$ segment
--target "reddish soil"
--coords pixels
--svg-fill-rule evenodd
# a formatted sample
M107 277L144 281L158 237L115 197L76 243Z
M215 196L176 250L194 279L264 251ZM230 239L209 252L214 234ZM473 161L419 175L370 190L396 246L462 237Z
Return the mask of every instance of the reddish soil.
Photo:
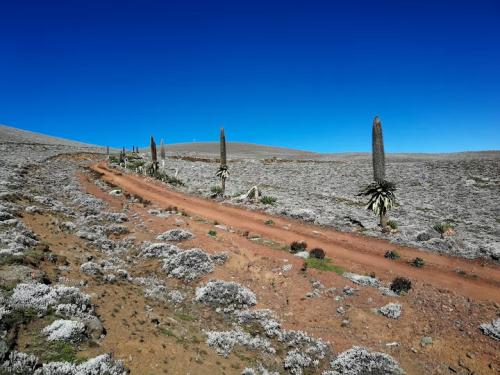
M255 233L267 239L287 243L296 240L306 241L310 248L319 247L324 249L328 257L334 259L335 263L355 272L360 269L376 273L378 277L390 279L397 275L401 275L478 300L490 300L500 302L500 266L482 261L473 261L437 254L422 250L394 245L384 240L365 237L359 234L339 232L328 228L307 224L291 219L273 216L260 212L247 210L184 194L167 188L163 185L145 179L139 176L129 174L125 175L107 168L103 162L93 166L94 171L102 174L102 179L117 186L130 193L151 201L160 206L174 206L192 216L199 216L226 225L244 232ZM394 262L383 257L387 249L398 250L402 261ZM417 269L407 263L416 256L425 258L426 268ZM275 225L271 226L264 224L268 220L273 220ZM457 270L465 272L470 277L464 278Z
M220 357L205 344L204 329L228 330L232 328L219 314L191 301L194 287L211 279L234 280L253 290L258 298L258 308L269 308L277 313L285 329L300 329L330 342L334 352L340 352L358 344L392 355L410 375L431 374L498 374L500 370L500 343L482 334L479 325L500 315L499 300L500 268L492 263L448 257L416 249L396 246L387 241L369 238L353 233L343 233L327 228L227 205L177 192L160 183L131 174L122 174L107 167L102 162L91 167L96 173L81 173L79 177L84 190L107 202L113 210L126 211L130 220L125 223L138 244L144 240L153 241L158 234L175 227L187 229L196 235L194 239L180 243L181 248L199 247L210 253L225 251L230 255L227 262L199 280L186 284L167 277L161 269L161 260L136 257L133 249L123 256L132 277L155 275L170 286L187 292L186 302L180 306L145 298L142 287L124 280L112 285L103 282L102 278L82 275L78 268L91 254L97 262L107 257L84 241L71 234L61 232L55 222L59 218L53 214L24 214L24 221L49 245L52 252L67 259L70 266L61 271L52 262L44 262L39 266L52 280L58 275L76 283L83 279L87 282L83 290L90 294L108 334L92 346L82 347L79 356L88 357L111 351L116 358L124 360L132 374L240 374L244 367L254 365L261 353L237 349L227 358ZM335 265L360 274L373 273L386 284L396 275L410 277L414 288L406 295L398 297L383 296L378 289L357 286L337 273L312 269L300 271L304 261L281 249L293 240L305 240L310 247L322 247ZM306 297L314 280L320 280L326 289L335 288L334 295L341 296L343 287L347 285L360 289L355 295L337 301L328 292L313 298ZM100 189L93 181L97 175L106 182L121 187L123 191L150 201L150 205L133 203L124 196L115 197ZM376 309L390 302L399 302L404 306L402 315L397 321L377 314ZM162 218L147 213L149 208L175 207L186 215ZM419 269L409 266L408 261L418 256L425 259L426 267ZM393 261L383 258L387 249L398 250L401 260ZM423 336L432 336L432 345L421 346L420 341ZM287 273L281 269L286 263L294 266ZM215 222L226 225L227 231L214 227ZM208 230L216 230L216 237L207 236ZM273 227L263 223L270 219L276 223ZM347 312L342 315L336 312L342 306ZM342 325L342 320L349 320L348 326ZM260 239L252 239L252 234L259 235Z
M472 261L439 255L417 249L395 246L387 241L363 237L357 234L343 233L330 229L227 205L177 192L156 181L108 169L104 163L92 166L103 180L120 187L126 192L151 201L151 207L165 208L174 206L189 217L183 217L186 227L196 235L196 239L183 243L183 247L201 247L209 252L226 251L230 252L230 260L199 282L214 278L239 281L258 294L258 307L272 309L278 313L285 329L300 329L331 342L334 350L339 352L355 345L362 345L389 353L399 361L408 374L446 373L475 374L496 374L500 370L499 343L483 335L478 328L481 323L500 316L498 287L500 278L500 271L497 265L482 261ZM334 272L325 272L310 268L305 272L299 271L304 261L278 248L294 240L305 240L312 247L321 246L335 263L347 270L363 274L375 272L378 278L388 282L396 275L411 277L414 289L408 294L397 299L381 295L376 289L361 286L357 295L338 302L330 297L306 298L306 293L312 290L311 282L318 279L328 288L335 288L338 296L345 285L356 286ZM147 214L147 208L136 205L126 205L132 212L139 213L147 225L149 237L137 236L138 240L149 239L175 225L172 218L163 219ZM375 313L376 308L395 301L403 303L403 315L397 320L388 319ZM114 198L87 181L84 185L87 191L113 204L123 205L123 198ZM423 257L427 265L422 269L414 269L406 263L417 256ZM403 256L399 261L391 261L382 257L387 249L397 250ZM277 243L268 244L251 240L252 232ZM433 344L422 347L419 342L423 336L432 336ZM283 264L293 264L291 272L279 272ZM221 231L214 227L215 223L228 225L229 231ZM207 237L207 231L217 229L217 238ZM335 310L342 305L347 311L345 315L339 315ZM270 219L276 223L271 227L263 223ZM340 324L346 318L350 323L346 328ZM386 346L396 341L398 346ZM464 271L466 275L457 273L458 269Z

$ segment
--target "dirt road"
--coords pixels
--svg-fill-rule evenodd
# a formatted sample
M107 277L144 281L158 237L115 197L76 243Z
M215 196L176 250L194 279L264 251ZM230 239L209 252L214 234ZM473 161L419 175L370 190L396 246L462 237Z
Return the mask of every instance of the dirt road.
M320 226L307 224L287 218L272 216L262 212L252 211L181 193L168 188L158 183L136 175L121 173L108 168L103 161L92 166L93 170L102 175L102 179L130 193L151 201L158 206L175 206L192 216L199 216L229 226L242 232L254 233L264 238L283 243L299 240L306 241L309 247L320 247L324 249L328 257L333 259L335 263L350 271L361 273L375 272L379 278L390 280L397 275L405 276L417 281L430 284L476 300L489 300L500 302L500 269L497 265L479 260L473 261L441 255L421 250L394 245L387 241L365 237L354 233L344 233ZM384 254L388 249L397 250L401 256L400 260L395 262L384 258ZM409 261L418 256L424 258L426 263L424 268L418 269L409 265ZM264 224L268 220L273 220L275 225L271 226Z

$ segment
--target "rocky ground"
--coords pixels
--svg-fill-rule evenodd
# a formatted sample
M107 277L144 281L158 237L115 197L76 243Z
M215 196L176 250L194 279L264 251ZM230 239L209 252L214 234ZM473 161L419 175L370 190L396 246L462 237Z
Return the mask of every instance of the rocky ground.
M291 159L236 158L229 165L230 177L227 183L227 202L238 204L237 197L255 185L259 185L264 195L277 198L273 205L255 204L254 209L262 209L270 213L284 215L336 228L343 231L359 231L365 235L386 238L395 243L424 248L442 253L468 258L500 259L500 152L440 155L397 155L388 157L387 178L397 184L397 206L388 214L395 227L390 236L382 233L373 214L365 209L366 198L356 196L361 187L371 182L373 176L370 155L340 155ZM209 197L212 193L211 189L220 184L215 175L218 165L213 155L198 155L189 157L168 159L166 165L169 174L178 173L178 178L186 182L185 191ZM449 224L452 229L443 236L433 228L442 223Z
M0 146L0 373L13 374L175 374L276 374L416 374L429 373L492 374L500 372L498 318L500 311L497 302L474 300L415 280L409 294L396 294L389 287L392 277L388 274L366 276L370 270L358 268L354 270L303 268L304 260L286 251L288 244L262 241L230 226L187 214L180 207L162 206L109 184L87 167L102 157L81 146L44 145L9 142ZM208 188L199 190L194 171L211 174L212 164L178 161L179 177L187 183L185 189L208 195ZM244 170L272 168L270 172L287 167L296 172L302 165L244 161L238 168ZM280 189L263 186L264 193L278 197L277 205L269 208L271 212L282 209L279 202L288 202L293 210L301 208ZM253 183L241 178L241 191ZM235 182L229 192L239 190Z

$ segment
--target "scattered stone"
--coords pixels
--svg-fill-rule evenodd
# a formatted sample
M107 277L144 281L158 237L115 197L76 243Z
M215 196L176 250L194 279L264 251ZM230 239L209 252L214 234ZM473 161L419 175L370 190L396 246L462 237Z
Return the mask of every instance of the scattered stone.
M151 209L147 211L149 214L162 218L166 218L171 216L172 214L173 213L157 209Z
M343 289L343 293L348 296L351 296L355 294L357 290L358 289L353 288L349 286L345 286Z
M500 318L498 319L493 320L489 323L484 323L480 325L480 328L484 334L496 340L500 340Z
M127 270L123 269L117 269L116 272L117 276L123 279L130 279L130 276Z
M35 206L27 206L25 209L26 212L30 214L38 214L42 213L41 209L39 207ZM1 217L1 213L0 215Z
M305 251L301 251L296 253L295 252L294 256L305 259L308 259L310 255L309 256L309 252Z
M426 336L427 337L422 337L420 341L421 346L424 347L433 343L433 341L432 337Z
M393 319L397 319L401 316L402 308L401 304L395 303L389 303L378 310L381 314L389 318Z
M387 287L379 287L380 292L381 290L382 295L393 297L399 297L399 294L398 294L389 288Z
M111 284L116 282L117 279L115 275L113 274L108 274L104 276L103 280L106 282Z
M346 273L343 273L343 277L344 277L359 285L368 286L377 288L381 285L380 284L379 280L373 277L369 276L360 275L348 272L344 272Z
M425 232L421 233L419 233L416 238L417 241L419 242L423 242L427 241L431 239L431 235L429 233Z
M293 265L291 264L287 264L282 266L282 271L286 273L287 272L291 271L293 267Z

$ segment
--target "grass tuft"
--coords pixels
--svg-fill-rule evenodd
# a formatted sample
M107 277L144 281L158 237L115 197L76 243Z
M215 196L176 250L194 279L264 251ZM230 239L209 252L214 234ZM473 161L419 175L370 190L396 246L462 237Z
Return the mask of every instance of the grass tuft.
M334 272L340 275L341 275L346 271L341 267L330 263L333 261L329 258L320 259L314 258L309 258L305 260L305 262L308 268L312 268L317 269L323 271L329 271Z
M266 205L270 205L274 204L277 200L275 197L267 196L262 196L260 202Z
M387 226L391 228L392 230L396 230L398 227L398 225L396 221L392 220L388 220L387 222Z

